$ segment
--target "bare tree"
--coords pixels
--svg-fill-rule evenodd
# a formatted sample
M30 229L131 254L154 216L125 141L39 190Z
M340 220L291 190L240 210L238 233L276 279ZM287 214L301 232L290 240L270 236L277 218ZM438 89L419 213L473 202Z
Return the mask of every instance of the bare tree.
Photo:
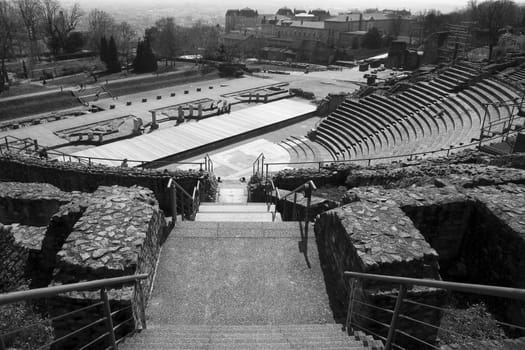
M117 45L119 51L125 56L126 62L126 66L128 68L131 49L136 46L137 34L130 24L124 21L119 24L116 29Z
M479 27L486 33L486 35L489 47L489 61L492 57L493 47L497 44L499 36L499 31L506 26L514 26L520 22L520 12L518 7L514 1L508 0L489 0L478 4L476 0L470 0L468 6L468 10L473 20L478 22Z
M169 59L174 59L178 52L177 33L177 29L175 25L174 17L165 17L157 21L155 25L157 29L157 34L155 38L153 38L152 46L153 50L166 60L166 65L168 60Z
M47 36L48 42L48 46L54 54L59 53L65 46L68 35L75 30L83 13L78 3L76 3L69 9L64 8L55 0L42 0L42 12L43 28Z
M17 11L10 1L6 0L0 0L0 92L4 91L6 88L8 80L7 71L5 64L7 59L14 54L13 49L15 38L20 27L20 23Z
M114 18L108 13L102 10L94 9L89 13L88 17L89 35L90 35L89 42L90 48L98 52L100 51L100 46L101 38L105 36L108 38L113 35L116 26Z
M29 62L28 62L30 69L34 64L35 59L39 58L38 39L39 41L39 25L41 17L42 8L41 4L39 0L16 0L16 4L20 13L20 16L25 28L29 45Z

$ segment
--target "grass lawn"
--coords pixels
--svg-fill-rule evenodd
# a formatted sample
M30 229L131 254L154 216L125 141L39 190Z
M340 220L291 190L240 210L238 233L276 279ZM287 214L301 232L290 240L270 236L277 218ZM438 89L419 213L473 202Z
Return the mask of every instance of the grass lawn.
M12 100L4 102L0 101L0 120L4 121L20 117L49 112L68 108L77 107L81 105L79 101L69 92L56 92L34 97L29 97Z
M26 83L24 84L10 86L9 90L4 92L0 93L0 98L7 97L16 96L30 93L39 92L45 90L45 86L40 86L36 84L30 84Z
M198 72L188 71L190 72L183 72L167 75L148 75L139 80L115 82L110 81L106 88L115 96L119 96L137 93L145 91L160 89L188 82L214 79L218 78L218 73L214 72L202 75Z

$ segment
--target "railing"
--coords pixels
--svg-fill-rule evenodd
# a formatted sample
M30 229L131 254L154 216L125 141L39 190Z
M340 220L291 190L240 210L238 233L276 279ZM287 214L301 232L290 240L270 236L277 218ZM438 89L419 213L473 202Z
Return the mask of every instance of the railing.
M204 170L208 172L213 173L214 171L214 165L212 160L208 153L206 154L204 158ZM202 170L202 165L201 168Z
M201 193L200 192L200 180L197 181L197 185L195 186L191 195L179 184L172 178L170 178L167 187L171 192L171 196L172 218L173 222L176 222L178 216L180 213L182 221L187 220L194 220L195 216L199 209Z
M69 154L56 150L46 150L45 155L41 154L38 155L42 158L82 164L89 166L93 166L98 163L109 162L117 163L115 166L123 166L124 159L116 158L89 157ZM126 159L126 166L137 167L145 169L148 168L148 164L154 163L156 166L173 165L189 165L197 167L201 171L213 172L213 162L210 156L206 154L203 161L199 162L183 162L161 161L146 161L142 160ZM10 136L6 136L0 143L0 154L4 154L5 152L20 151L24 151L34 146L34 151L30 153L38 154L41 149L38 145L37 140L27 139L20 139ZM14 142L10 142L7 138L14 138ZM18 146L15 142L19 143L23 142L23 146Z
M431 288L436 291L459 292L479 295L487 297L496 297L521 301L525 301L525 289L519 289L485 285L459 283L436 280L409 278L344 271L344 276L350 279L349 283L350 287L346 326L348 333L357 330L362 331L383 341L385 345L385 350L396 349L404 349L409 342L408 348L427 349L438 349L445 344L439 344L434 337L439 333L442 338L452 337L456 339L461 339L460 343L465 341L479 343L483 341L466 334L461 334L459 330L446 328L441 326L441 316L452 313L452 309L439 305L433 305L426 303L419 298L417 301L410 297L410 291L414 286ZM397 297L386 292L381 295L391 300L392 309L387 307L388 303L375 303L368 298L367 299L363 281L376 282L370 290L378 291L377 283L386 284L385 291L392 292L397 285ZM491 320L499 327L521 331L525 331L525 326L498 320ZM426 338L424 339L413 330L421 331L423 328L433 334L433 341ZM438 318L432 321L418 319L425 314L433 313ZM401 340L396 341L397 334L401 336ZM479 320L468 319L474 323ZM419 310L416 316L414 308ZM461 347L457 349L467 349ZM474 346L469 348L478 348Z
M25 138L23 139L9 135L2 137L0 144L0 154L3 154L5 152L11 152L15 150L19 152L22 151L26 152L29 149L34 148L34 152L37 152L39 148L37 140L29 138Z
M86 339L87 344L78 344L77 349L89 349L103 341L106 341L106 349L110 349L117 350L117 344L124 338L116 339L115 332L127 324L133 324L134 316L114 325L113 321L116 315L132 309L132 305L116 310L112 310L109 301L107 291L109 287L121 286L126 284L135 283L135 292L139 294L140 301L144 301L144 292L141 285L140 280L148 278L148 274L140 274L136 275L112 278L79 283L14 292L4 294L0 294L0 306L20 302L24 302L37 299L53 297L63 293L85 291L100 290L100 301L84 307L51 318L50 321L64 320L73 316L79 318L85 311L101 308L101 317L86 325L37 348L36 350L48 349L52 346L57 345L77 335L105 322L105 332L94 339ZM0 335L0 350L6 350L8 345L7 339L11 339L17 335L40 325L41 324L37 323L11 330ZM145 305L141 303L138 317L141 324L142 328L146 328L145 310Z
M54 150L47 152L49 156L54 156L55 159L60 159L65 162L76 162L88 165L89 166L96 165L97 163L110 162L117 163L113 166L123 166L124 159L116 158L88 157L86 156L70 155L59 151ZM193 165L199 168L199 170L208 170L212 160L208 158L201 162L188 162L156 161L149 161L130 159L126 159L126 166L143 168L144 169L148 168L148 164L154 163L156 166L171 165Z
M376 161L383 161L387 160L392 161L405 159L409 161L415 160L421 157L440 154L447 157L451 154L459 150L470 148L478 148L481 143L479 139L473 139L475 142L457 146L451 146L448 148L444 148L437 150L421 152L417 152L408 154L388 156L355 159L339 160L304 161L300 162L263 162L264 169L260 175L264 179L268 179L270 175L270 167L277 166L310 165L308 164L316 165L319 171L328 165L346 163L355 163L362 162L369 166ZM493 142L502 136L495 136L490 138L486 137L481 142L486 143ZM511 136L518 133L519 131L508 132L507 136ZM258 159L264 156L261 152ZM255 174L255 161L254 163L254 176Z
M308 267L311 266L307 256L308 240L308 235L310 219L310 212L312 191L317 189L314 182L310 180L281 197L280 190L276 187L271 179L266 183L266 200L269 211L271 207L271 200L275 197L275 205L274 210L272 213L272 219L275 220L275 219L279 205L282 208L281 215L284 220L288 219L287 212L287 199L293 195L293 201L291 217L291 221L300 221L304 220L304 227L301 225L301 240L299 243L300 252L304 254ZM298 193L302 193L303 199L306 199L306 203L304 206L304 211L302 217L299 217L298 208Z
M264 165L265 157L263 153L260 153L260 154L253 163L252 167L253 173L253 175L258 177L264 175Z
M279 189L275 187L275 185L272 179L267 179L265 191L265 201L267 205L267 211L270 212L274 199L272 198L275 198L275 204L279 203L281 199ZM272 215L272 222L275 222L276 216L277 214L276 205L271 213ZM274 196L271 194L275 193L275 195Z

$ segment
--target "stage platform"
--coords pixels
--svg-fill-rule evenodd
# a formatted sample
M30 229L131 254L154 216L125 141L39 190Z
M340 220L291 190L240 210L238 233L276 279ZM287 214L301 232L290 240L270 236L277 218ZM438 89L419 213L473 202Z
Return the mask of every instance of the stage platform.
M260 129L264 129L276 124L288 122L305 115L313 113L316 109L315 105L296 99L286 99L236 111L196 122L194 121L163 129L129 139L115 142L101 146L88 149L72 154L78 156L98 158L121 159L127 158L129 166L139 165L134 160L148 163L186 153L194 149L202 149L207 146L211 147L215 144L230 139L234 142L236 137ZM93 162L107 165L116 166L120 165L120 161L98 160L93 160Z

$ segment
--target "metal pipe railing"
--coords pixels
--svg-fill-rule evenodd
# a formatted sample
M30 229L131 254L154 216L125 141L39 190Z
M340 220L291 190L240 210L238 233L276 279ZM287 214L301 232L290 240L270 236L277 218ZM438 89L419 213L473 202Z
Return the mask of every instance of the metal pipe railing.
M395 348L401 348L394 342L396 334L401 334L412 341L430 348L440 349L439 347L415 336L409 333L405 330L398 329L398 323L399 319L404 319L422 326L434 329L474 340L471 336L460 334L454 330L442 328L439 324L433 324L419 320L411 316L403 315L401 310L404 303L410 303L415 304L419 307L427 307L435 310L440 313L451 311L441 307L427 304L410 300L406 297L408 289L414 286L420 286L438 289L496 297L525 301L525 289L521 289L487 285L462 283L425 279L421 279L345 271L344 276L350 278L350 289L346 323L346 329L349 330L355 327L378 337L385 342L384 350L389 350ZM399 286L397 296L391 296L395 301L395 305L392 311L388 309L356 300L356 291L358 288L358 281L369 280L382 282ZM373 309L378 309L391 315L390 324L388 325L367 315L354 311L356 303L365 306L369 306ZM384 337L374 333L363 326L352 321L356 316L381 325L388 329L388 335ZM503 325L520 329L523 327L505 322L497 321Z
M200 180L197 180L197 183L193 190L191 195L179 184L173 179L175 178L170 178L166 187L171 190L171 194L172 218L175 223L177 219L178 211L177 205L179 205L181 209L181 220L189 219L193 220L195 216L199 209L200 203ZM180 196L179 197L178 192L180 192Z
M371 274L355 272L345 271L344 276L352 278L374 280L393 284L414 285L429 287L433 288L444 289L462 292L469 293L514 299L525 300L525 289L520 289L514 288L485 285L471 284L436 280L411 278L383 275Z
M99 289L103 287L107 287L129 283L147 278L149 274L139 274L137 275L126 276L76 283L50 287L40 288L22 291L0 294L0 306L21 301L49 297L64 293L75 291L82 291Z
M147 279L150 274L137 274L137 275L118 277L49 287L35 289L15 292L0 294L0 306L20 302L43 298L47 298L70 292L86 291L99 289L101 301L92 305L64 314L53 319L63 319L75 313L96 307L102 306L103 310L103 316L96 320L59 338L54 340L50 343L39 347L38 349L46 349L50 346L61 342L102 322L106 323L106 332L94 340L89 340L89 344L93 344L107 337L108 344L110 349L117 350L117 341L115 337L115 328L113 324L112 313L107 291L107 287L121 286L125 284L134 283L140 286L140 280ZM22 327L0 335L0 350L6 350L5 337L14 335L28 328L29 327ZM144 296L142 294L139 299L144 300ZM142 293L142 288L138 288L140 293ZM145 318L140 322L145 323ZM142 313L139 317L145 317ZM114 313L121 312L119 310Z
M301 253L304 253L308 267L310 267L307 254L308 236L309 226L310 220L309 215L311 204L312 191L318 189L312 179L299 186L284 196L282 198L279 190L271 179L268 179L265 188L265 196L269 212L271 205L272 193L275 193L275 206L274 211L272 214L272 220L275 221L279 203L282 203L282 217L286 220L286 210L287 204L286 199L290 196L294 196L292 207L292 220L297 221L295 220L302 221L298 216L297 203L299 192L303 192L303 195L306 200L306 204L303 215L304 223L304 229L301 230L301 241L299 245Z

